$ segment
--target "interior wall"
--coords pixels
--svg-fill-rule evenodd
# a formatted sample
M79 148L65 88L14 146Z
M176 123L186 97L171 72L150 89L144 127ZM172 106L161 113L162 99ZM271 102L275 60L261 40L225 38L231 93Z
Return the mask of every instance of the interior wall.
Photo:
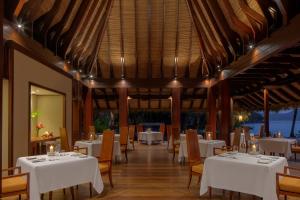
M9 110L9 106L8 99L9 101L8 89L9 84L8 80L4 79L3 78L3 83L2 100L3 98L2 105L2 145L2 169L4 169L8 168L8 128L9 122L8 124L9 115L8 108Z
M36 112L37 110L37 95L31 95L31 111L29 112L33 113L31 112ZM31 136L34 136L34 134L36 130L36 128L35 128L37 124L38 120L36 116L35 118L31 118L31 131L30 129Z
M66 120L66 128L68 132L69 136L69 140L71 141L72 124L72 79L50 68L17 50L14 50L13 81L13 118L12 122L13 134L13 166L15 163L17 158L23 156L27 156L29 153L29 146L30 130L29 124L30 110L29 94L30 90L29 85L30 82L65 94L66 96L66 114L65 112Z
M64 124L64 118L63 120L64 114L64 99L62 95L57 96L39 95L36 99L36 109L40 114L37 118L37 123L41 122L44 126L46 128L44 128L40 130L40 134L44 133L45 131L52 132L54 136L59 136L60 134L59 130ZM36 123L33 128L35 129L35 128Z

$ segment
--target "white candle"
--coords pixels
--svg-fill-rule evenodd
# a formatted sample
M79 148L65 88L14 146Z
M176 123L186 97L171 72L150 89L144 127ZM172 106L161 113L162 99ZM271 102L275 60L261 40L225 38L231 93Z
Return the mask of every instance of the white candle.
M208 133L208 138L206 139L211 140L211 135L212 134Z
M252 151L255 152L256 152L256 145L254 143L252 146Z
M52 145L50 145L50 153L53 153L54 151L54 146Z
M93 138L93 134L90 134L90 140L94 139Z
M278 135L279 139L281 137L281 133L279 131Z

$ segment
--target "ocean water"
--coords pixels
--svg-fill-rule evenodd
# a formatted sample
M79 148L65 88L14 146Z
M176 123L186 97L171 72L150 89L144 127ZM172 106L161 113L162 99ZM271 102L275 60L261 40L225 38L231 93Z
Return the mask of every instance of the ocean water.
M281 120L279 121L270 121L270 132L273 134L278 132L279 131L285 136L283 137L288 137L290 136L291 126L292 124L292 120ZM253 129L249 132L256 134L258 134L261 123L245 123L244 125L251 127ZM295 126L294 132L296 136L298 134L300 137L300 121L296 121Z

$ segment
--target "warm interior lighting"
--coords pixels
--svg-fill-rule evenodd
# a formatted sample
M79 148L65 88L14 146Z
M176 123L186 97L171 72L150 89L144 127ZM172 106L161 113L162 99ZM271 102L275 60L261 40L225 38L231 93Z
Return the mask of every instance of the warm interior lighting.
M89 76L90 79L93 79L94 77L91 73Z
M124 64L124 57L121 57L121 63Z
M175 57L175 62L177 65L178 61L178 57Z
M129 95L127 98L128 100L132 99Z
M19 23L17 24L17 28L22 29L24 28L23 24Z
M243 121L243 116L241 115L238 116L239 121Z
M253 49L254 47L254 45L253 44L249 44L249 49Z
M79 69L78 72L81 73L82 73L82 69Z

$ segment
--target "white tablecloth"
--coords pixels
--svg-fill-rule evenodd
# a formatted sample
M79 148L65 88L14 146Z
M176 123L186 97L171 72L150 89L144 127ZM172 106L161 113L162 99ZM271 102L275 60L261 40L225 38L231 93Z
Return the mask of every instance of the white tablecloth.
M37 158L46 158L46 161L34 163L24 157L19 158L16 165L21 167L22 172L30 172L30 200L40 200L40 193L45 193L59 189L66 188L76 185L82 184L90 182L98 193L101 193L103 189L103 184L102 180L98 166L98 161L96 158L89 156L85 158L82 158L71 156L70 155L75 153L65 153L65 156L53 156L49 157L45 155L37 156ZM49 159L58 159L51 161Z
M173 149L172 143L173 145L172 141L172 139L173 141L172 136L170 136L168 149ZM180 141L186 141L186 134L181 133L180 136ZM203 137L202 135L198 135L198 138L199 140L204 138Z
M261 153L264 153L268 155L271 153L269 152L274 152L277 156L280 153L284 154L286 158L290 158L292 156L291 149L291 144L295 144L297 142L296 139L278 138L261 138L263 139L258 139L259 147Z
M161 142L163 139L163 134L160 132L152 131L150 132L139 132L139 137L141 141L148 144L148 145L152 145L150 144L157 142Z
M204 194L208 191L208 187L222 189L250 194L258 196L263 198L263 200L277 200L276 189L276 172L283 172L285 166L287 166L287 162L286 158L281 157L269 164L261 164L257 163L258 159L256 156L252 156L245 154L240 153L235 156L236 159L217 156L211 157L206 159L204 165L204 170L201 182L200 195Z
M77 146L81 148L88 148L88 154L89 156L93 156L97 157L100 156L101 148L102 144L102 140L95 140L91 141L76 141L74 146ZM113 156L115 160L115 161L119 161L121 157L120 141L119 140L115 140L114 143Z
M220 148L227 145L226 144L225 141L217 140L206 140L200 139L199 142L199 148L201 157L210 157L214 155L213 153L213 149L216 148ZM184 159L188 157L187 149L187 145L185 140L181 140L180 143L179 153L178 157L179 161L180 162Z

